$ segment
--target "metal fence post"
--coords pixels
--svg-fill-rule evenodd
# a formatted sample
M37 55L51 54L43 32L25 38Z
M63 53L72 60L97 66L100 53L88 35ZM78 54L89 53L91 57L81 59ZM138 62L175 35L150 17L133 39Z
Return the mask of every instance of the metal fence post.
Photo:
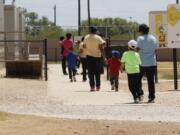
M158 68L157 59L156 61L155 74L155 83L158 83ZM156 53L156 60L157 58L157 51Z
M58 54L57 50L58 52L57 48L54 48L55 52L55 58L57 64L58 62Z
M173 60L174 74L174 89L177 90L178 90L178 77L177 64L177 49L175 48L173 48Z
M158 83L158 68L156 64L155 71L155 83Z
M44 48L45 62L45 81L49 80L48 79L48 71L46 70L48 70L47 57L47 39L44 39Z
M106 47L106 59L107 59L111 56L109 56L110 42L110 36L107 40L106 38L106 44L107 42ZM107 65L107 80L109 80L109 74L108 69L109 69Z

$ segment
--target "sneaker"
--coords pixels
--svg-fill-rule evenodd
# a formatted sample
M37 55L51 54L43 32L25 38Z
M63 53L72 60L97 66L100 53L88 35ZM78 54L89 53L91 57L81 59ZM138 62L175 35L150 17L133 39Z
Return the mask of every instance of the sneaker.
M143 102L144 99L144 95L142 95L139 97L139 101L142 102Z
M93 87L91 87L90 91L93 92L95 91L95 88Z
M68 73L63 73L64 75L68 75Z
M100 91L100 87L96 87L96 91Z
M115 88L114 84L113 86L112 84L111 90L114 90Z
M82 82L86 82L87 80L88 79L83 79Z
M70 82L73 82L72 78L71 80L70 78Z
M115 91L118 92L120 90L117 88L115 88Z
M76 75L79 75L78 71L77 73L76 71Z
M77 77L73 76L73 81L76 82L76 78Z
M139 102L138 98L137 100L136 98L134 101L135 104L138 104Z
M154 99L150 99L149 98L148 103L155 103Z

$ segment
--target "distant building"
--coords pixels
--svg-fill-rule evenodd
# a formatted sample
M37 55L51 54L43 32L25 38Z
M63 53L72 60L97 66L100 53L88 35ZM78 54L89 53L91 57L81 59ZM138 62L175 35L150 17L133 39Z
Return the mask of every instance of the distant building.
M17 8L14 3L14 0L12 4L13 5L6 5L4 4L4 0L0 0L0 40L5 39L5 38L11 40L21 40L25 39L25 22L24 9L19 7Z
M4 30L5 34L7 40L24 40L25 38L25 19L24 15L23 10L22 8L16 8L16 6L14 5L5 5L4 8L4 20L5 26L4 24L5 32Z
M15 0L11 5L6 5L4 0L0 0L0 40L25 40L26 36L25 35L25 20L24 9L19 7L16 7L15 2L14 4ZM13 57L21 51L22 44L19 48L19 43L16 42L12 43L5 44L5 42L0 42L0 60L4 59L3 58L3 57L5 58L9 57L5 54L6 51L4 50L8 50L8 54L9 56L9 54ZM0 68L2 67L2 63L0 61Z

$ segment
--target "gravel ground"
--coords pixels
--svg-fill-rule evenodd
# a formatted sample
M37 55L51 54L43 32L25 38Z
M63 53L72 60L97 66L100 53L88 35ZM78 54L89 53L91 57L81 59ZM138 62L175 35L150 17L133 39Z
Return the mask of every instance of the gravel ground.
M19 79L8 79L0 78L0 111L22 114L27 114L36 115L65 118L97 119L114 120L127 120L150 121L157 121L180 122L180 91L173 91L173 82L171 81L160 80L160 83L156 85L157 91L157 96L156 103L152 104L147 104L147 90L145 89L146 94L145 98L145 102L136 105L132 103L132 97L127 87L126 75L124 74L120 76L120 91L116 93L110 90L110 86L108 81L106 81L105 76L102 76L102 87L100 92L89 92L89 88L88 83L81 82L81 75L77 76L78 82L74 83L70 83L67 76L62 76L60 65L49 65L49 81L47 82L39 80ZM146 82L144 82L144 87L146 87Z

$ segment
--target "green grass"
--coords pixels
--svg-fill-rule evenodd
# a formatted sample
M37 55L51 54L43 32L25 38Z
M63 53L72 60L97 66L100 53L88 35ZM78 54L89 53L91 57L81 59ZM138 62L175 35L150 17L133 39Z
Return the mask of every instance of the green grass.
M163 74L161 78L164 79L169 80L173 80L174 79L174 75L170 74ZM178 75L178 79L180 79L180 75Z
M158 76L160 79L173 80L174 79L174 75L173 68L158 68ZM178 79L180 79L180 68L178 68Z
M48 61L48 64L60 64L62 62L59 61L55 62L57 61Z
M157 63L158 69L158 75L159 79L173 80L174 79L173 70L173 62L159 62ZM58 61L58 62L53 61L49 61L48 64L59 64L62 62ZM180 79L180 61L178 64L178 79Z

